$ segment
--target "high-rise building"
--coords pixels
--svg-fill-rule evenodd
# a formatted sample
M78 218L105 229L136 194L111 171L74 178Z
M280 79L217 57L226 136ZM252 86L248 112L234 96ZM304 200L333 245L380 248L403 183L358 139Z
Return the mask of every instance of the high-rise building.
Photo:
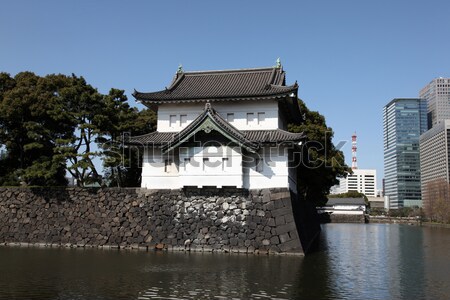
M434 126L441 121L446 119L450 119L450 78L441 78L443 77L434 79L420 91L419 96L427 101L427 105L428 123L427 128L429 129Z
M417 206L422 206L420 175L419 148L419 136L427 130L427 111L426 100L415 98L396 98L389 102L383 109L384 156L385 188L385 195L389 200L389 208L397 208Z
M440 122L431 129L420 136L420 154L421 176L422 195L425 206L429 200L427 196L429 188L428 184L437 180L444 180L449 183L450 177L450 120L445 120Z
M376 169L353 169L353 174L349 174L346 179L341 177L339 185L334 188L331 193L335 194L346 193L350 191L356 191L364 194L368 197L376 197L377 193L376 186L377 188L376 175Z

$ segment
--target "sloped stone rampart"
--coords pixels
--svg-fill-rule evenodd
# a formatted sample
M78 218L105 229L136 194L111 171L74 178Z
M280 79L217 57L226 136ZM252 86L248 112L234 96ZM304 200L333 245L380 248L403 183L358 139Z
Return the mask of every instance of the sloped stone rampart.
M0 243L7 245L33 245L59 247L63 246L70 247L134 248L143 250L158 249L189 251L256 253L290 253L303 254L293 214L289 189L266 189L249 191L238 189L210 189L158 190L106 188L94 189L72 188L0 188Z

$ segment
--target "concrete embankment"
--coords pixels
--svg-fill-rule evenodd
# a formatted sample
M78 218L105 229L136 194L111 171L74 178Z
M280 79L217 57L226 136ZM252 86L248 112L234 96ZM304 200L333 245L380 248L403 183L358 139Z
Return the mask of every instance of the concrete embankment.
M418 225L422 225L422 221L420 218L414 217L398 217L378 216L369 216L369 223L384 223L401 224Z
M321 213L320 215L319 213L321 223L367 223L366 216L365 214L347 214Z

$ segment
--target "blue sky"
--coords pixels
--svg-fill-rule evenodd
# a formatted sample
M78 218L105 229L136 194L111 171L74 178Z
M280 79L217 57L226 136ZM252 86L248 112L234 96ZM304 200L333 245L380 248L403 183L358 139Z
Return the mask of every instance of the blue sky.
M134 105L132 94L134 88L141 91L157 91L168 85L180 63L186 71L273 66L279 56L287 73L288 83L299 82L299 95L310 109L319 111L335 131L335 142L349 141L343 148L347 162L351 163L350 135L356 131L358 135L358 164L360 168L377 168L380 187L383 168L382 107L395 97L417 97L419 90L435 77L450 77L450 1L385 0L261 1L86 1L9 0L1 1L0 20L0 71L12 74L27 70L42 75L57 73L80 75L105 94L111 87L124 89Z

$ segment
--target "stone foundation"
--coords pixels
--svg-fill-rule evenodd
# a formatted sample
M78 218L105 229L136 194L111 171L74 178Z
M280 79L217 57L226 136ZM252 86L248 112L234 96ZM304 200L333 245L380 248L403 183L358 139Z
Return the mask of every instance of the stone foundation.
M264 189L260 190L218 189L157 190L108 188L100 189L64 188L0 188L0 243L12 245L26 245L111 248L162 249L186 251L230 252L247 253L303 253L293 213L290 193L288 189Z

